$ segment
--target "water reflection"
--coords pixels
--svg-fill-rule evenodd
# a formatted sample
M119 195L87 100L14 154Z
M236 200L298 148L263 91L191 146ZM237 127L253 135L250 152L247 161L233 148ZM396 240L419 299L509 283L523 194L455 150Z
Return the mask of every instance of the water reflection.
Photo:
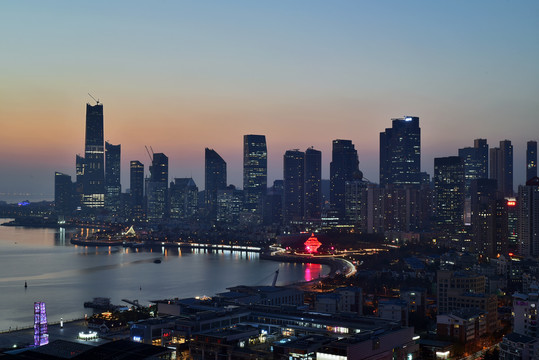
M322 269L322 265L320 264L316 264L309 263L305 264L305 281L310 281L318 278L321 277Z

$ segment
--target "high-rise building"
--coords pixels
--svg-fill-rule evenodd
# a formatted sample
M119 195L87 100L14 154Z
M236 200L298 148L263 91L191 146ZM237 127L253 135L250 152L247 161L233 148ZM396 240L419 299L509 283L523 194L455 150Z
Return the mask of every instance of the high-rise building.
M354 226L359 232L367 232L367 189L368 183L358 176L355 180L345 182L345 210L347 223Z
M114 213L120 209L120 202L121 188L120 175L121 153L121 145L113 145L108 142L105 142L105 208Z
M140 161L134 160L130 162L130 195L131 215L133 219L142 219L144 215L144 165Z
M537 177L537 141L528 141L527 143L526 162L526 181L531 179L535 177Z
M84 189L84 174L86 166L85 164L85 160L83 156L77 154L76 157L76 181L75 179L76 185L76 204L73 205L76 207L82 206L81 205L84 192L83 187Z
M519 186L518 191L518 233L520 240L520 255L527 257L535 257L539 256L539 178L535 177L528 180L525 186Z
M238 224L240 221L240 215L243 210L244 200L244 191L236 189L234 185L229 185L226 189L222 189L217 191L217 212L216 221L223 224Z
M516 252L518 248L519 244L518 229L518 210L519 206L516 197L511 198L505 198L506 202L507 216L508 240L508 245L510 250Z
M284 155L284 163L283 170L284 180L283 203L283 220L286 225L290 224L292 222L302 221L304 216L304 179L305 153L297 149L286 151Z
M474 252L493 258L497 257L498 254L506 254L508 242L506 201L497 190L497 183L495 179L477 179L472 181L471 191L472 225Z
M339 139L333 140L332 147L332 160L330 164L330 198L331 208L335 213L334 215L341 220L344 220L346 214L345 207L345 187L346 181L352 181L359 172L359 165L358 154L351 140L346 140Z
M470 198L471 185L472 181L477 179L488 178L488 155L489 147L486 139L475 139L473 147L462 148L458 150L458 156L462 158L464 165L465 187L465 196Z
M283 180L274 180L273 186L269 188L266 197L264 209L264 224L269 225L282 223L283 203L283 195L284 187Z
M59 172L55 172L55 212L59 215L69 215L73 211L73 207L74 187L70 176Z
M152 164L150 167L150 177L148 182L147 195L147 218L151 221L160 221L164 219L168 216L168 157L162 153L153 153Z
M498 190L503 193L504 196L508 197L513 196L514 191L513 186L513 147L510 140L499 141L501 142L499 148L494 148L490 149L490 178L497 180Z
M245 199L244 210L258 215L262 218L264 198L267 188L267 153L266 140L264 135L244 135L243 179L244 199Z
M169 192L170 196L170 218L175 220L186 221L193 218L196 214L198 209L198 188L192 178L176 178L170 184Z
M304 177L305 181L304 188L304 197L305 219L320 219L321 217L322 196L321 189L321 157L322 159L321 151L315 149L311 147L305 151L305 173Z
M439 230L454 234L464 225L464 167L462 159L457 156L450 156L452 157L434 158L434 185L435 197L436 219L437 226Z
M104 207L105 198L104 151L103 108L102 104L98 103L94 106L87 104L86 111L85 155L84 160L85 167L83 178L83 189L82 206L90 208L100 208Z
M421 171L420 162L421 158L419 117L405 116L406 117L392 119L392 128L386 128L385 132L380 132L380 185L385 186L386 184L403 185L419 185L421 182Z
M486 139L474 139L474 147L467 147L458 150L458 155L462 158L464 163L465 189L464 218L465 224L471 224L471 185L472 181L477 179L488 178L488 154L489 148Z
M226 189L227 183L227 164L219 154L212 149L206 148L205 151L205 188L204 197L206 210L210 219L215 221L217 208L217 191Z

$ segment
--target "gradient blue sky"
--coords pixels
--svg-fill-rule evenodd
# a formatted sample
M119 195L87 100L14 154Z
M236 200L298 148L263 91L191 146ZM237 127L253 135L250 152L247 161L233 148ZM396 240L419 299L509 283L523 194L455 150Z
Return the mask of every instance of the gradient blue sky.
M250 133L267 135L270 181L282 177L282 156L287 149L314 147L323 151L323 176L328 179L332 139L351 139L359 150L360 166L368 180L378 181L378 133L391 125L391 118L406 115L419 115L422 132L422 168L432 174L433 157L456 155L458 147L471 146L474 138L487 138L491 147L508 138L515 146L515 185L524 181L525 141L539 139L539 1L311 1L114 1L16 1L0 3L0 201L8 193L33 193L52 200L54 170L74 175L75 154L83 153L85 109L89 91L104 103L106 140L122 144L122 184L128 188L128 161L137 159L148 165L144 144L170 156L170 178L193 176L199 188L203 188L204 147L214 148L228 163L229 183L242 187L242 136Z

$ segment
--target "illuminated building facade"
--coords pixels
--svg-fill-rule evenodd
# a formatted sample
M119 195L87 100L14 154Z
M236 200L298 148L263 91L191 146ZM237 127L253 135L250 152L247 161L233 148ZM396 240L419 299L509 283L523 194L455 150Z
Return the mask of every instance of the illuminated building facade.
M244 135L244 139L243 174L243 186L245 201L244 210L258 215L262 218L264 196L265 196L267 188L267 154L266 139L264 135Z
M219 154L212 149L206 148L205 151L205 188L204 197L205 205L208 215L211 220L215 220L217 209L217 190L225 190L227 185L227 164Z
M490 149L490 179L497 179L498 189L505 196L513 196L514 191L513 186L513 147L510 140L500 141L500 147Z
M34 305L34 346L38 347L45 345L49 343L48 329L48 325L46 311L45 302L35 302Z
M322 167L321 162L322 156L321 151L315 149L311 147L305 151L304 199L305 219L312 219L319 220L321 217L322 196L321 189L321 169Z
M153 153L152 164L150 167L150 178L148 182L147 195L147 217L149 221L159 221L168 217L168 157L162 153Z
M403 185L419 185L421 182L420 161L421 148L420 145L420 136L419 117L405 116L406 117L392 119L392 128L386 128L385 132L380 132L380 185L385 186L386 184Z
M144 215L144 165L140 161L134 160L130 162L130 195L131 215L133 219L142 219Z
M518 247L518 203L516 198L506 198L507 217L508 227L508 247L513 251L517 251Z
M105 208L113 213L117 212L120 208L121 185L120 178L121 150L121 145L113 145L108 142L105 142Z
M342 221L345 219L346 212L345 207L345 187L346 181L352 181L359 172L359 165L358 154L351 140L346 140L339 139L333 140L332 147L332 160L330 164L330 199L331 209L335 212L334 215Z
M89 208L103 208L105 203L105 183L104 160L104 145L103 114L103 104L98 103L94 106L87 104L86 111L85 155L84 160L83 190L82 205Z
M450 156L452 157L434 158L434 180L435 198L436 220L438 229L453 234L464 225L463 219L464 211L464 168L462 159L457 156Z
M302 221L304 216L304 177L305 153L296 149L297 150L289 150L285 152L284 157L283 175L284 179L283 204L283 220L286 226L291 222L295 222Z
M531 178L537 177L537 141L528 141L527 143L526 162L526 180L533 179Z

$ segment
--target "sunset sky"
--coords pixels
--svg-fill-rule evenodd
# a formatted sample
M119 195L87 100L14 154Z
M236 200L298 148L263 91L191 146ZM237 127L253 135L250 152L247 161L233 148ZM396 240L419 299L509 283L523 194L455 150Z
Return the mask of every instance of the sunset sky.
M122 145L122 190L129 187L129 160L141 160L147 168L149 161L144 144L169 156L171 178L192 176L201 190L204 186L204 147L214 148L228 163L228 182L242 188L242 140L244 134L265 134L268 142L269 182L282 177L282 156L287 149L314 147L323 151L323 177L328 179L332 139L352 139L359 153L360 168L368 179L378 183L379 133L391 125L391 118L407 115L419 116L422 130L422 169L432 174L434 157L456 155L458 147L473 146L473 138L487 138L490 147L498 146L500 140L510 139L514 146L515 185L524 182L526 141L539 139L539 1L313 1L53 1L2 1L0 12L0 201L11 193L29 193L53 200L55 171L75 175L75 154L84 152L85 106L90 92L104 104L106 141Z

